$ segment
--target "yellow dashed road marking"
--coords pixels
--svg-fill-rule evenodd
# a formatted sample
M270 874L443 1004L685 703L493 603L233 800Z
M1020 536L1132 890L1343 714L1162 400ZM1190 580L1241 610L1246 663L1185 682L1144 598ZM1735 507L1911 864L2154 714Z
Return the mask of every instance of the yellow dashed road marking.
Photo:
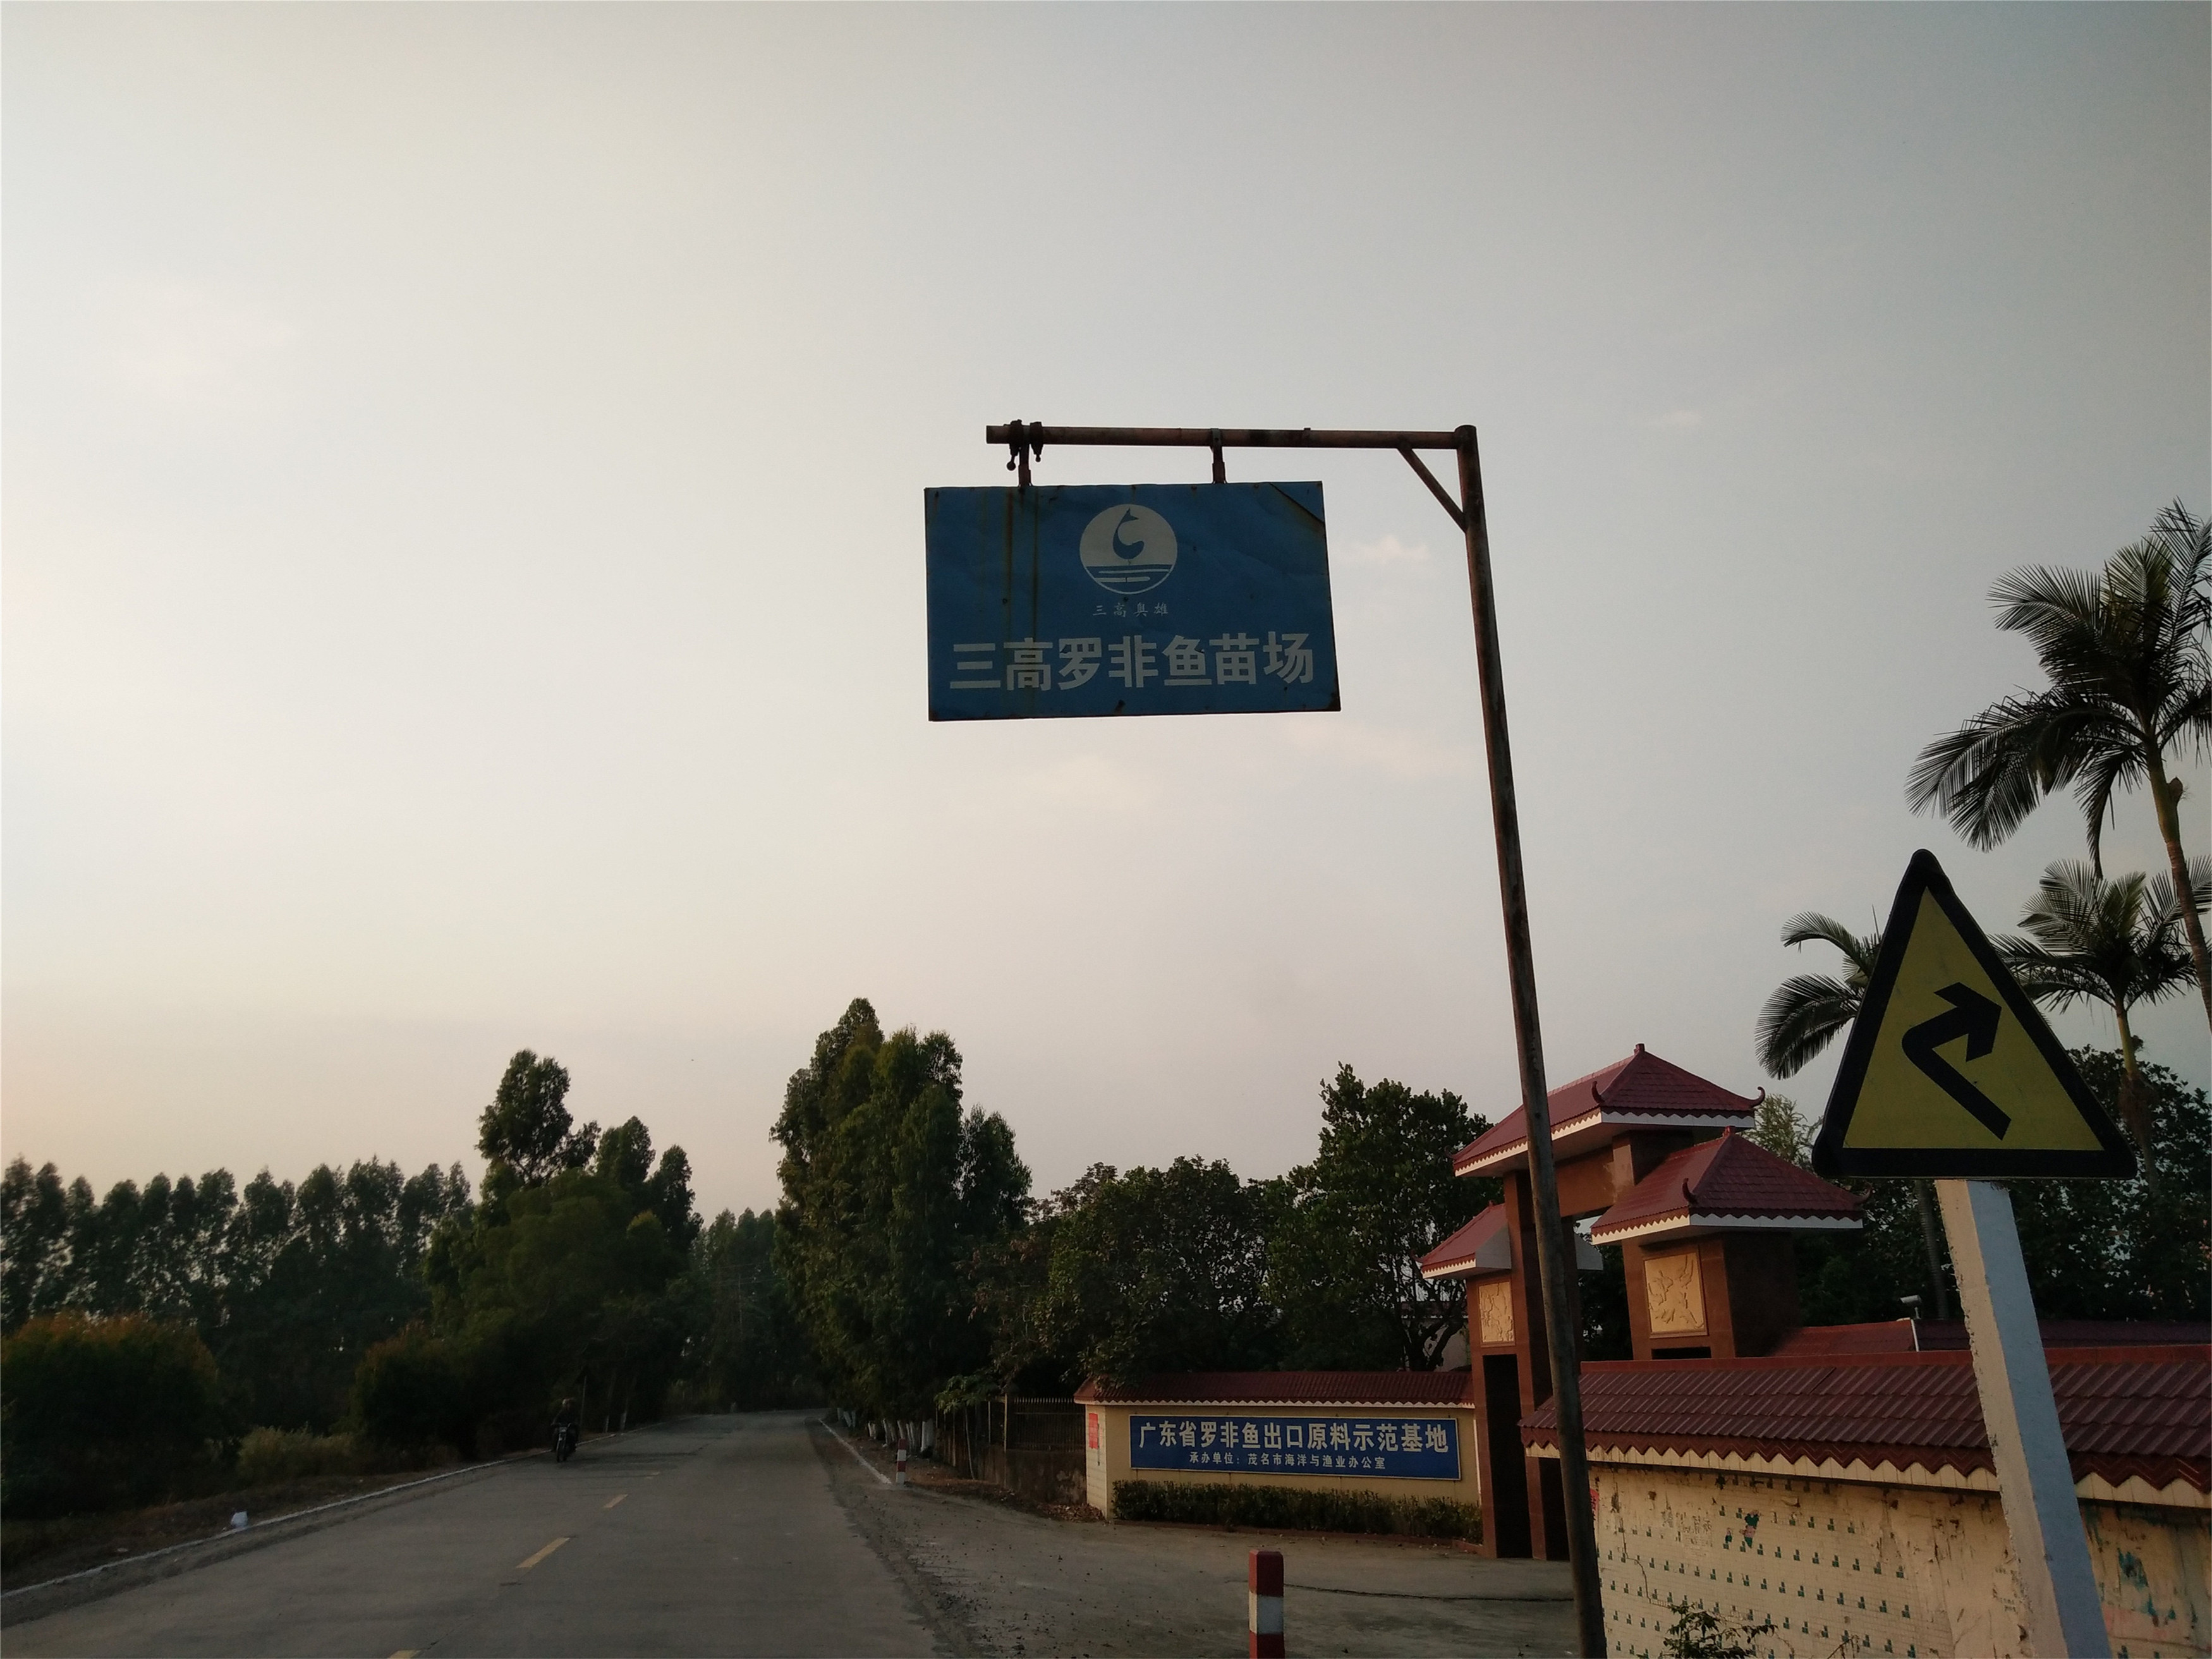
M416 1659L420 1650L399 1650L391 1656L391 1659Z
M619 1493L607 1502L603 1507L607 1510L611 1510L623 1501L628 1493Z
M562 1536L556 1539L518 1565L516 1571L526 1571L535 1566L571 1540L568 1536Z

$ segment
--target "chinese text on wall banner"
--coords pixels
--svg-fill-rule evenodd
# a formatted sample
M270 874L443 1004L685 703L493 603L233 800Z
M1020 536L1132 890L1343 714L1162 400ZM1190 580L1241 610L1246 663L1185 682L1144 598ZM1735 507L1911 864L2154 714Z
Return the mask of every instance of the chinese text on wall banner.
M1362 1474L1385 1478L1457 1480L1460 1477L1458 1424L1452 1419L1160 1416L1133 1414L1129 1420L1130 1460L1133 1468L1243 1470L1295 1473Z

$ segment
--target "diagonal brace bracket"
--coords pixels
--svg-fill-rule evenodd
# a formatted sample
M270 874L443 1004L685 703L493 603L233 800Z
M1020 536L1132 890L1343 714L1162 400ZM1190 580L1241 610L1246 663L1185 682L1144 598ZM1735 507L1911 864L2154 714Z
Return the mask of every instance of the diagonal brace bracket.
M1443 507L1455 525L1464 532L1466 529L1466 521L1463 511L1414 451L1409 447L1401 447L1399 452Z

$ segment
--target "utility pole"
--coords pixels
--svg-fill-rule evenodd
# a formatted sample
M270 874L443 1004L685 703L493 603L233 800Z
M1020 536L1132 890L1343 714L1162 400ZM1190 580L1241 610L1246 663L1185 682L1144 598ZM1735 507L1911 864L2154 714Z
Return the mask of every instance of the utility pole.
M1580 1654L1594 1659L1607 1653L1584 1436L1567 1244L1558 1196L1530 930L1476 428L1467 424L1450 431L1063 427L1014 422L985 428L987 443L1006 446L1021 488L1030 487L1031 462L1048 446L1206 448L1212 452L1213 483L1225 482L1224 448L1393 449L1402 456L1463 533L1468 567L1477 664L1520 1083L1528 1121L1531 1185L1537 1217L1537 1255L1559 1442L1563 1493ZM1457 501L1419 457L1423 450L1455 453L1461 495Z

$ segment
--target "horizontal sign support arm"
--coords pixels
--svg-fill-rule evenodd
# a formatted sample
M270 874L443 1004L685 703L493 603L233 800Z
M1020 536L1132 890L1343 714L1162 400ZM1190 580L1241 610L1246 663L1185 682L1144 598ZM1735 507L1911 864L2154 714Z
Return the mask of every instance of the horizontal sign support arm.
M1456 450L1461 438L1456 431L1291 428L1265 429L1053 426L1042 423L1018 422L986 427L986 442L994 445L1122 447L1251 447L1311 449L1398 449Z

